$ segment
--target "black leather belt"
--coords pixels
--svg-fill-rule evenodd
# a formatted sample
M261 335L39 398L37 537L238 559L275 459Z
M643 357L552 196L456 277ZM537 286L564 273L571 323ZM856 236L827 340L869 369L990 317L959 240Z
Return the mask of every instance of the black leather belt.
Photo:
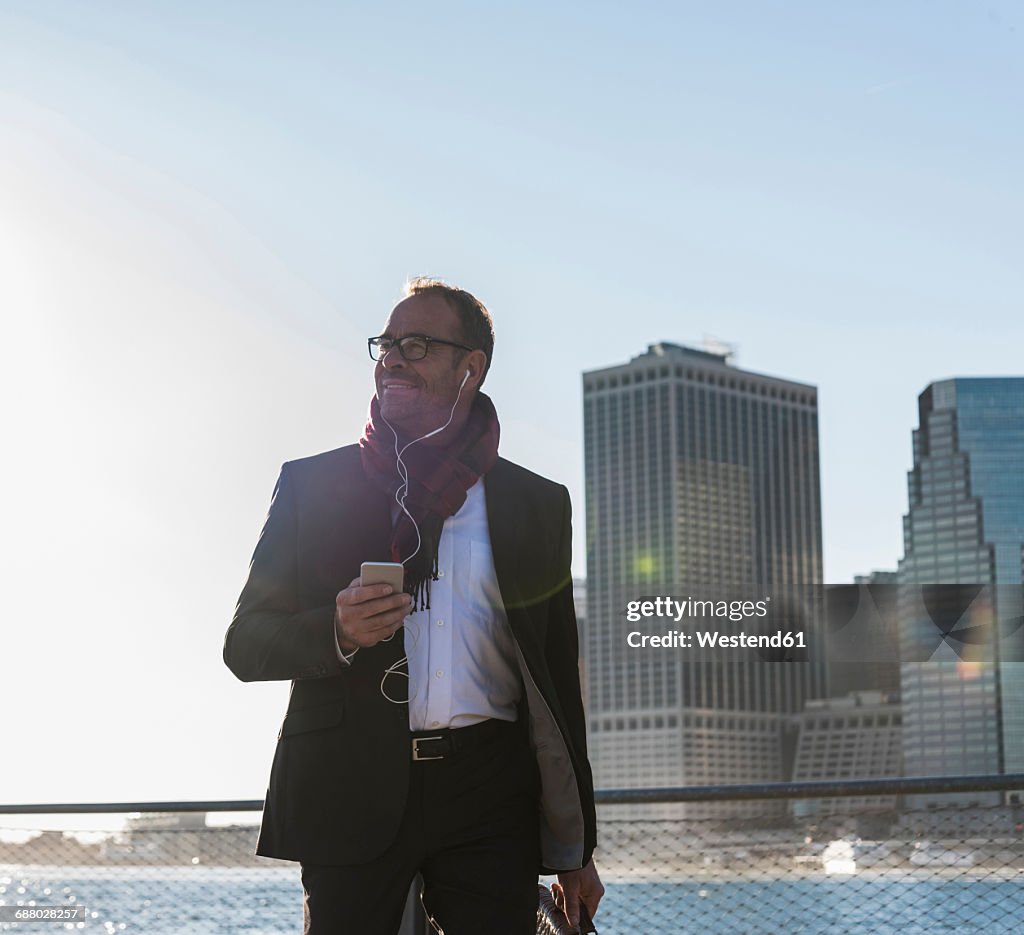
M518 728L518 723L496 719L490 719L462 728L415 732L411 734L412 761L422 761L443 759L456 753L482 745L502 734L514 732Z

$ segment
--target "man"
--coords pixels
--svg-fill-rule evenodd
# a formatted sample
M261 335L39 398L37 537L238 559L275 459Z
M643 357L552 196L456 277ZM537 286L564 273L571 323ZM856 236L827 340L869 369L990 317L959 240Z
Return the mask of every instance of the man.
M422 873L424 907L444 935L527 935L535 930L538 871L557 872L568 921L576 925L581 900L593 914L603 890L592 860L596 823L577 666L578 646L570 577L570 506L567 490L497 456L498 419L490 399L479 391L491 361L493 334L489 313L472 295L437 280L414 280L370 347L377 386L360 444L285 464L225 644L225 662L241 680L292 679L291 696L273 764L257 853L301 862L308 934L395 933L411 880ZM361 583L361 562L403 562L404 590Z

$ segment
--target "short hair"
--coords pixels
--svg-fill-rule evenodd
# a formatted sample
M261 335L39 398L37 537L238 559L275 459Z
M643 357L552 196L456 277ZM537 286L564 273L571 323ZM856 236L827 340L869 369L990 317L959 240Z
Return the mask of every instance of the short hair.
M448 304L458 316L463 337L467 344L484 351L486 356L485 377L491 363L494 341L493 321L490 312L477 298L467 291L452 285L440 279L425 277L416 277L407 281L403 290L403 298L421 295L438 295L444 298Z

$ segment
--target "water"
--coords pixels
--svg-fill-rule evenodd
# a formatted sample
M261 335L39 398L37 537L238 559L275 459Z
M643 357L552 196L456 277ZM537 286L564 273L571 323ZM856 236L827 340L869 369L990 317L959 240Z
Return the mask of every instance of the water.
M717 935L898 935L981 935L1016 935L1024 929L1024 874L969 878L889 873L842 878L811 877L707 882L609 882L596 924L601 935L684 935L713 932ZM90 909L88 920L76 923L0 921L1 932L51 935L66 931L108 935L277 935L302 931L302 900L297 868L119 868L114 872L90 868L0 867L0 900L9 905L33 899L38 905L80 905Z
M922 879L905 876L892 878L815 878L707 883L628 884L610 888L597 925L601 935L635 935L651 933L711 933L729 935L921 935L985 933L989 935L1018 935L1024 928L1024 879L982 880Z
M32 899L39 905L75 905L88 907L90 917L83 923L0 921L0 932L23 933L45 933L53 935L64 930L93 933L163 935L270 935L302 931L302 892L297 869L180 868L176 867L123 868L106 872L91 868L40 868L0 869L0 887L7 886L0 896L8 905Z

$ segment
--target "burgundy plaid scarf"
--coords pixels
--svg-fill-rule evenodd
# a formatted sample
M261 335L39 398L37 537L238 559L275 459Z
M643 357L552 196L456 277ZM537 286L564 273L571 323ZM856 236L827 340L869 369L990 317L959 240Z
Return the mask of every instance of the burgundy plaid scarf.
M416 529L405 513L400 511L392 531L390 547L392 561L405 563L405 589L413 598L413 610L429 609L430 581L437 580L438 547L444 520L458 511L465 501L468 490L496 464L500 427L495 409L489 397L478 391L461 435L444 447L424 442L413 444L401 457L408 470L409 486L405 504L419 529L420 545L418 552ZM371 482L389 494L392 500L402 483L396 464L394 435L382 418L378 398L371 399L368 421L359 444L364 473Z

